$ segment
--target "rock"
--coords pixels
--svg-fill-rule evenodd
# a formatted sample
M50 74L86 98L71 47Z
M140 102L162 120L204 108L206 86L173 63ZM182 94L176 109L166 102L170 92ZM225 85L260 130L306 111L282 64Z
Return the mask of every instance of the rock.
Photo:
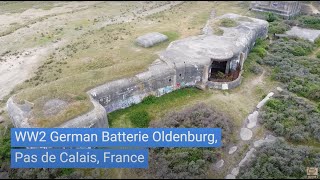
M4 119L1 115L0 118L0 124L4 122Z
M251 129L252 128L256 126L259 113L258 111L254 111L253 113L248 116L249 123L247 124L247 128Z
M246 154L246 156L240 161L239 165L240 167L244 165L244 163L252 157L255 155L253 153L256 151L255 148L251 148Z
M271 98L274 94L275 93L271 92L261 101L260 101L256 107L259 109L260 108L270 99L270 96Z
M250 140L251 139L253 134L251 130L247 128L241 128L240 136L242 140Z
M159 43L167 40L169 38L165 35L157 32L151 32L153 33L149 33L139 37L136 39L136 43L141 46L146 48L149 47L153 46Z
M284 91L283 90L281 87L277 87L276 90L280 92Z
M231 172L232 175L237 176L239 173L239 167L235 168L233 168L233 170Z
M237 149L237 146L234 146L229 149L229 154L233 154Z
M277 138L271 135L267 135L265 139L258 140L254 142L254 147L259 147L265 143L270 143L275 141L276 139Z
M276 137L272 135L267 135L265 139L273 141L277 140L276 139Z
M227 179L236 179L236 177L234 175L230 174L229 174L224 178Z
M222 159L218 161L215 166L217 167L215 168L221 168L224 164L224 159L223 161Z
M265 141L261 139L262 140L258 140L254 142L254 147L260 147Z
M317 39L316 38L320 36L320 30L311 29L303 28L297 26L293 26L289 31L286 31L286 34L290 36L294 36L311 41L312 42L313 42Z

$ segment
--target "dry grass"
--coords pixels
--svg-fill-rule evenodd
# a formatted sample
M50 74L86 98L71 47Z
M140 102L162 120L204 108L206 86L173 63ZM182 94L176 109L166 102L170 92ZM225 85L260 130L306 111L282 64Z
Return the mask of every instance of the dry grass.
M86 96L86 91L92 88L110 81L121 78L128 77L143 71L156 59L159 51L164 50L171 41L178 38L182 38L199 34L214 4L211 2L186 2L169 10L146 17L135 20L129 23L113 24L97 30L90 31L80 38L72 41L67 46L58 48L51 57L46 60L43 66L40 66L37 73L38 77L17 87L16 90L23 90L17 95L18 99L25 99L31 102L36 102L40 98L59 98L66 95L74 101L76 96ZM135 38L146 33L153 31L167 33L173 35L170 40L151 48L143 48L134 44ZM56 120L59 119L59 123L88 111L92 107L91 103L88 99L83 103L84 109L78 106L70 107L70 115L61 117L51 117L46 125L49 126L57 125ZM39 126L42 118L35 121Z

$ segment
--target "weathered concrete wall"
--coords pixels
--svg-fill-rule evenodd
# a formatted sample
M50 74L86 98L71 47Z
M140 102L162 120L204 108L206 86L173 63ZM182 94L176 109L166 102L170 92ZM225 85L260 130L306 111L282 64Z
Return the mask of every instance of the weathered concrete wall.
M57 127L66 128L82 128L89 127L87 128L94 127L108 127L108 123L106 111L103 106L102 106L92 98L91 99L92 104L93 102L94 107L91 111L75 118L64 123ZM20 105L15 102L13 97L10 97L7 103L7 108L9 116L13 123L14 127L21 128L29 128L33 127L33 126L29 124L28 120L30 119L31 115L31 108L32 107L27 104Z
M294 16L300 13L301 7L301 3L298 1L252 1L250 5L252 10L262 12L271 12L282 16L286 18L289 18Z
M233 81L227 82L216 82L208 81L207 84L208 88L219 89L225 90L232 89L240 85L241 83L241 79L242 81L241 73L238 78Z
M146 96L153 95L158 97L171 92L177 89L185 87L195 86L197 82L200 82L202 74L198 66L196 65L184 64L186 63L180 64L175 68L170 67L167 63L159 59L155 63L151 65L148 71L140 73L135 76L131 78L126 78L110 82L103 85L95 88L89 91L93 98L97 100L106 110L107 113L120 109L128 107L133 104L136 104L142 101Z
M31 108L30 108L26 105L18 105L18 104L14 102L13 97L10 97L7 102L7 108L8 114L13 123L14 127L19 128L27 128L31 127L29 123L28 124L28 120L30 116Z

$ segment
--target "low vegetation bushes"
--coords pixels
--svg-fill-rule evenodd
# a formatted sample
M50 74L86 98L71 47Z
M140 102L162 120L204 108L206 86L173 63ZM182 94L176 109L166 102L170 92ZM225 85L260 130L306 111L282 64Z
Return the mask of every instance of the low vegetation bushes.
M305 28L318 29L320 30L320 15L305 15L301 16L297 18L298 24L298 26L305 27Z
M270 22L269 25L269 33L275 34L274 33L278 34L282 34L289 30L290 28L290 26L281 21L273 21L275 22Z
M149 178L174 178L172 179L181 178L206 178L208 174L209 165L219 160L221 155L218 149L212 148L155 148L150 150L149 154L150 159L148 172L144 174ZM198 104L179 112L174 112L169 114L160 120L155 122L152 122L151 127L181 127L185 128L196 127L211 127L222 128L222 132L223 146L228 146L233 130L233 125L231 120L223 115L203 104Z
M318 52L317 54L316 52L316 56L319 60L320 58L320 52Z
M304 99L299 97L294 96L292 93L285 93L275 96L274 98L268 101L262 111L259 119L260 123L264 125L267 129L271 130L278 136L283 136L287 139L294 142L304 142L316 140L320 142L320 112L316 106L308 102Z
M314 44L305 40L299 39L290 39L286 40L282 39L279 39L272 44L269 49L269 54L263 59L262 63L273 67L272 78L279 81L283 83L287 86L288 90L302 96L314 101L320 101L320 63L318 59L306 57L314 50Z
M266 144L257 149L256 155L257 154L256 158L252 160L247 164L240 169L239 174L236 178L243 179L303 179L307 178L306 167L320 167L320 154L311 150L307 148L295 147L289 145L282 140L279 140L274 143L270 144Z
M317 40L316 38L314 42L317 47L320 47L320 37L317 38Z

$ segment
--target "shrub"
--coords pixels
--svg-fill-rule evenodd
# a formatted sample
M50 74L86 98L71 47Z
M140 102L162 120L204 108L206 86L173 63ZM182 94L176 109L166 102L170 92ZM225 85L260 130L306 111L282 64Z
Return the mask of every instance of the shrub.
M264 48L260 46L257 46L253 48L252 52L255 52L256 53L262 58L266 56L267 52Z
M307 173L305 172L307 167L320 167L320 154L315 152L308 148L304 148L292 146L289 145L282 140L278 140L272 144L267 143L259 148L258 148L256 153L258 156L251 160L240 168L239 175L236 177L239 179L255 179L259 178L264 179L302 179L306 178Z
M251 72L255 74L261 74L263 70L260 66L256 65L252 65L252 67L251 65L249 69L250 71Z
M266 128L272 131L279 136L283 136L291 141L300 142L314 139L320 142L320 113L316 106L301 98L297 97L290 93L289 94L275 95L273 99L270 99L262 109L259 120Z
M269 25L269 33L272 33L281 34L287 31L288 29L289 31L290 26L282 22L276 21L272 22L270 22Z
M316 38L314 42L317 47L320 47L320 37Z
M320 52L318 52L317 54L316 52L316 57L320 59Z
M151 148L149 154L150 159L149 162L149 168L146 170L141 170L139 171L147 177L144 178L174 179L199 178L206 178L208 175L209 167L221 157L219 151L215 148ZM199 104L178 112L173 112L168 114L162 119L152 123L149 127L176 127L174 128L183 127L187 128L190 127L213 127L222 128L223 146L228 146L233 132L233 125L231 120L213 109L204 104Z
M285 84L288 90L295 93L299 95L315 101L319 101L320 77L320 61L314 58L305 57L312 52L314 48L313 44L305 40L295 38L291 39L286 40L282 39L277 40L269 47L268 51L268 55L263 59L262 63L273 67L272 79L279 81Z
M294 47L293 52L292 50L293 55L298 56L304 56L308 54L308 52L303 48L299 46L298 47Z
M268 13L266 19L268 22L273 22L278 19L277 18L273 13Z
M140 111L136 111L131 114L130 114L129 118L133 126L134 125L136 127L141 128L145 128L149 126L149 121L150 123L151 119L147 111L143 110L138 110Z
M320 16L318 15L311 16L309 15L305 15L303 16L302 16L298 18L299 24L299 26L306 27L306 28L319 29L320 31Z

